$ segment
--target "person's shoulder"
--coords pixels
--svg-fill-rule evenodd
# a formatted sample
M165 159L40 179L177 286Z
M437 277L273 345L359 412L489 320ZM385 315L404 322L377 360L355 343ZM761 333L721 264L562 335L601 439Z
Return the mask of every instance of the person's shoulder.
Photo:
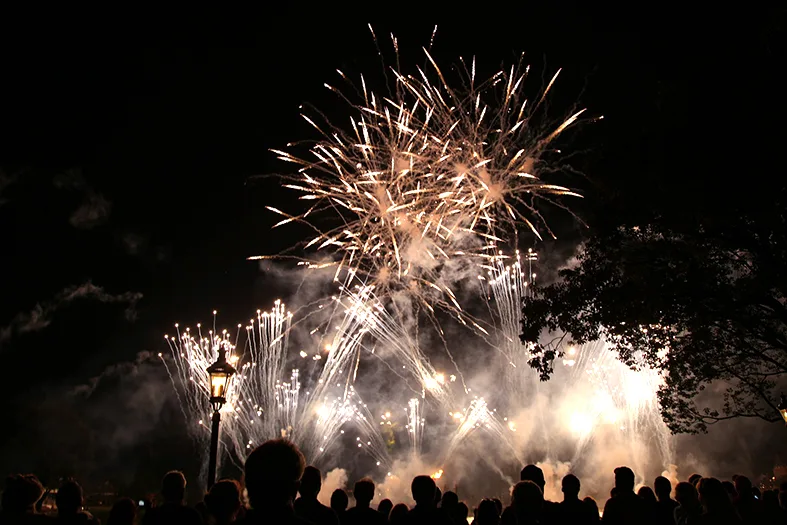
M185 506L180 507L179 512L193 524L203 524L203 518L199 511L193 507L184 505Z

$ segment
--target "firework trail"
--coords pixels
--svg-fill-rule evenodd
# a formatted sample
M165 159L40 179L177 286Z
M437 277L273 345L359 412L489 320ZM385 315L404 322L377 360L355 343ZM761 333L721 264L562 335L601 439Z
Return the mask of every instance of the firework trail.
M590 384L593 394L585 399L571 416L569 426L577 437L575 460L579 457L600 425L616 428L630 440L642 440L657 451L666 462L672 455L672 443L660 415L656 394L662 380L658 373L642 364L633 369L617 359L615 354L604 341L569 348L563 360L565 367L569 368L568 384L579 389L583 383Z
M370 454L381 463L389 464L386 448L374 424L368 409L352 386L355 370L350 364L357 364L360 340L363 336L357 323L341 323L334 338L334 342L327 358L312 361L324 363L310 389L303 392L300 369L291 367L294 358L288 354L289 334L291 330L292 316L281 301L277 301L270 312L259 312L246 328L246 343L242 353L225 331L218 335L213 329L204 337L198 324L198 335L194 336L188 328L176 337L167 337L172 356L171 365L161 356L179 395L182 410L188 421L197 421L194 436L200 440L206 440L209 432L204 423L210 416L207 367L217 358L220 349L228 350L228 359L239 371L231 382L222 411L222 439L228 447L231 459L243 461L246 450L268 439L285 436L296 442L316 462L333 448L348 423L358 432L358 446L367 448ZM308 354L301 352L299 357L304 358ZM354 329L355 333L341 332Z
M391 464L380 426L393 427L387 412L378 423L357 392L364 383L361 359L375 358L404 383L410 456L421 455L427 413L431 408L442 414L459 405L468 407L450 415L458 424L450 434L443 455L446 460L473 436L486 432L522 460L517 428L538 425L546 436L570 432L575 444L574 462L602 428L615 428L623 437L655 439L664 458L669 448L663 428L656 423L654 397L659 378L649 371L634 372L609 357L603 345L576 348L550 385L540 385L527 364L530 352L519 343L522 301L533 283L534 252L507 257L499 249L518 246L517 228L523 227L538 238L551 232L538 208L545 202L563 207L562 197L579 197L575 191L547 180L558 168L555 138L578 121L584 110L572 112L553 126L543 126L542 109L560 71L539 95L528 102L524 92L529 68L520 62L485 79L476 79L476 61L462 62L457 83L450 85L429 51L423 50L429 66L406 75L398 66L389 70L393 82L389 92L376 93L362 76L356 85L340 71L339 75L350 89L325 85L349 105L346 121L331 123L318 111L302 116L320 135L306 150L296 143L275 151L280 159L298 166L296 175L283 175L285 186L299 194L309 207L293 214L268 206L283 218L275 227L292 222L307 224L315 233L300 246L309 254L300 261L311 270L334 266L337 294L332 299L334 315L328 323L335 331L325 333L325 352L310 371L293 367L287 349L292 320L280 303L250 322L242 353L227 333L168 338L174 359L170 374L187 388L181 399L185 414L207 421L206 369L224 347L241 371L228 396L225 431L236 454L266 438L284 435L299 443L312 462L335 448L343 434L356 431L355 444L385 464ZM468 401L469 390L435 316L438 308L448 312L495 348L505 370L501 395L509 413L545 398L548 406L525 424L515 418L500 418L481 396ZM444 374L437 372L419 344L419 320L429 318L456 370L457 389L450 388ZM457 294L466 283L467 268L478 269L492 319L482 322L467 314ZM555 413L567 399L572 411L564 419Z
M422 415L422 407L417 398L413 398L408 401L408 406L406 410L408 422L406 426L410 443L411 456L418 457L421 453L425 423L425 419Z
M450 440L444 455L444 463L450 458L459 446L473 434L480 429L484 430L494 438L496 443L503 443L521 464L522 459L516 447L511 439L511 433L515 428L510 424L504 424L494 410L490 410L484 398L476 398L472 400L468 407L461 412L455 412L450 414L452 418L459 421L459 425Z

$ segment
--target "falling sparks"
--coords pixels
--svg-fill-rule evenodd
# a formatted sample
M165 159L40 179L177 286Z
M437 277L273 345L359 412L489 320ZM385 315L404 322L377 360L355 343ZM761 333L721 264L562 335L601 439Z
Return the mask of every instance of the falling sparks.
M538 112L557 79L557 73L535 103L527 101L526 87L529 67L520 62L483 80L475 79L475 58L469 71L464 61L455 86L449 85L441 69L426 49L423 50L430 66L411 76L394 67L390 93L372 93L362 75L357 80L359 85L346 91L327 83L326 87L347 104L348 118L336 124L304 113L302 117L320 136L305 153L296 147L272 150L278 158L298 168L295 175L282 175L285 187L298 193L307 206L306 211L291 214L270 205L267 209L283 218L275 226L296 222L308 223L316 233L304 244L306 249L331 250L338 254L337 277L343 267L372 280L379 286L425 287L442 294L448 307L460 309L450 291L440 286L437 273L442 263L456 256L493 257L497 244L506 244L523 224L537 237L552 233L537 208L540 201L561 205L560 198L581 196L569 188L545 180L555 171L561 151L552 145L556 138L579 119L585 110L576 111L550 128ZM353 83L341 71L342 83ZM325 263L307 263L312 267L324 267ZM323 229L315 225L333 224Z

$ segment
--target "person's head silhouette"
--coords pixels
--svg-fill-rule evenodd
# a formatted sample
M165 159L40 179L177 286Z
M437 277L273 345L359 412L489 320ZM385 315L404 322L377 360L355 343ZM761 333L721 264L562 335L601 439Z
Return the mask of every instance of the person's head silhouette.
M321 489L321 485L322 483L320 470L313 466L306 466L301 478L299 492L302 497L307 500L311 500L316 499Z
M670 480L663 476L659 476L655 478L653 488L656 495L659 501L667 501L670 499L672 488Z
M414 478L411 485L411 490L412 496L418 506L428 507L432 507L436 506L435 497L437 488L435 482L430 476L424 475L419 475Z
M403 503L399 503L392 508L388 518L388 522L392 525L401 525L407 523L407 519L409 510L407 506Z
M698 484L699 499L706 513L721 515L728 512L732 511L732 503L730 499L719 480L715 478L702 478Z
M675 499L682 507L694 509L699 506L698 492L693 483L687 482L681 482L676 485L675 492Z
M537 485L541 489L542 495L545 487L545 480L542 469L535 465L529 464L522 469L520 473L520 481L531 481Z
M137 514L137 505L131 498L122 498L115 502L115 503L111 509L107 521L107 525L133 525Z
M753 486L750 480L745 476L739 475L734 478L734 485L739 498L746 500L753 499L754 495L753 490Z
M247 458L244 469L244 476L249 502L252 508L259 510L272 509L291 506L300 486L300 480L305 467L305 458L296 445L286 439L275 439L266 442L256 448Z
M374 482L369 478L363 478L356 482L354 486L353 495L355 499L357 507L365 508L369 506L374 497L375 487Z
M654 492L649 486L643 486L637 491L637 495L650 504L654 504L657 502L657 498Z
M475 522L479 525L498 525L500 518L500 513L497 506L493 500L487 499L483 499L480 503L475 514Z
M183 503L185 497L186 479L182 472L178 471L170 471L163 477L161 492L165 502L170 503Z
M631 492L634 490L635 482L635 476L633 472L630 468L623 466L614 469L615 482L615 486L618 495L624 492Z
M347 493L342 489L338 488L333 491L330 501L330 506L335 512L340 513L346 511L349 504L349 499Z
M383 516L388 517L393 507L393 502L389 499L385 499L381 500L379 504L377 509Z
M446 491L442 496L440 507L445 510L449 512L453 512L456 508L459 503L459 499L457 494L452 491Z
M696 473L694 474L693 474L689 477L688 482L694 486L697 487L698 482L702 479L702 475Z
M600 514L597 502L591 497L587 495L582 501L583 503L593 516L599 516Z
M214 518L217 524L228 524L233 522L241 508L241 492L240 485L237 481L229 479L224 479L214 484L206 495L204 501L208 511Z
M43 487L36 476L29 474L25 475L15 474L7 477L5 487L2 494L1 504L4 512L15 513L29 512L33 511L35 505L43 495L44 491Z
M580 481L574 474L568 474L563 477L561 485L562 485L562 491L564 495L564 498L570 500L577 499L580 491Z
M56 497L56 503L59 516L76 514L82 509L83 503L83 492L81 486L74 480L67 480L59 488Z
M456 520L462 523L466 523L469 513L469 509L466 503L460 501L456 506L455 514L456 516Z
M531 480L521 481L514 487L512 493L512 502L517 521L525 522L528 520L523 518L539 515L543 506L543 494L539 486Z

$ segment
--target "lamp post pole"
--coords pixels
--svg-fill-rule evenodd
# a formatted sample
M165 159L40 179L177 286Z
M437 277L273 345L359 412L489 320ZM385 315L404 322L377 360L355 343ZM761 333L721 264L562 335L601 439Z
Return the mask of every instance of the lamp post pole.
M216 476L218 449L218 445L220 422L220 413L218 410L214 410L212 417L211 437L209 462L208 471L207 488L210 489L215 482Z
M226 361L226 348L219 348L217 360L207 370L210 380L210 403L213 410L211 430L211 438L208 469L207 488L210 489L215 482L216 477L220 423L220 411L226 401L226 394L228 389L230 378L235 374L236 370Z

